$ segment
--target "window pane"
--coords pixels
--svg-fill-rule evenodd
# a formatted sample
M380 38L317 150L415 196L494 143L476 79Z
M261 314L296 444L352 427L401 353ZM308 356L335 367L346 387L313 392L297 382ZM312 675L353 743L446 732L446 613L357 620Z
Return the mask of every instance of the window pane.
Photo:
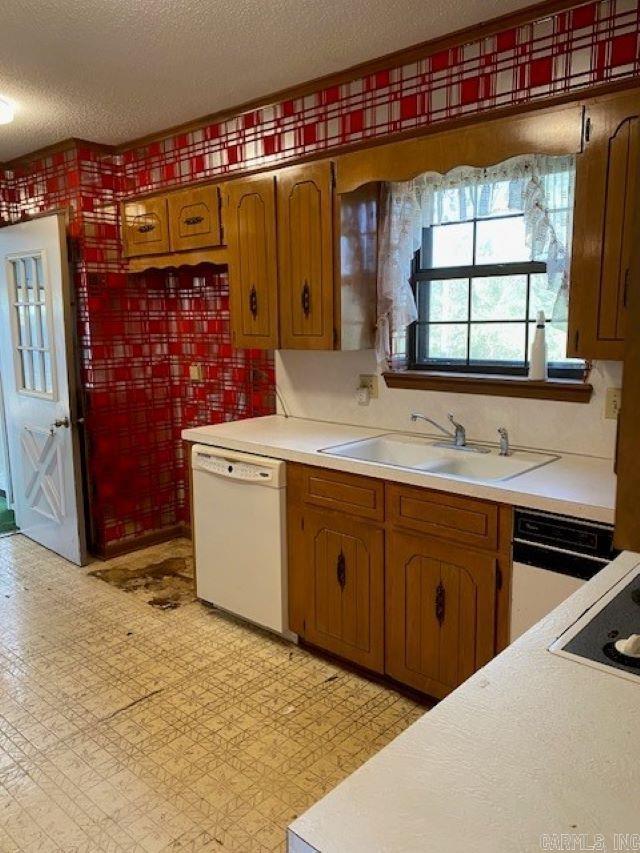
M425 350L424 358L428 360L434 359L443 360L466 360L467 354L467 326L463 324L455 324L453 325L431 325L424 329L423 337Z
M435 226L431 229L432 237L432 261L431 265L433 268L454 266L469 265L473 262L473 222L466 222L452 225Z
M425 282L421 290L422 295L420 309L421 319L436 321L455 321L468 319L468 288L469 284L467 279L452 279L448 280L436 280L429 282Z
M447 188L434 193L434 201L433 224L439 224L453 222L460 222L473 219L475 204L475 188L467 186L458 188Z
M579 359L568 359L566 354L567 348L567 324L558 325L547 323L546 328L546 336L548 359L549 362L563 362L565 366L570 367L580 366L584 363ZM533 342L536 329L535 323L531 323L529 333L530 349Z
M519 319L524 321L526 314L526 300L527 276L493 276L482 278L476 278L472 280L471 313L472 320L500 320Z
M28 350L21 351L23 379L24 390L33 390L33 359L32 352Z
M510 213L523 212L523 180L508 181L504 180L491 183L479 184L477 191L477 218L494 217Z
M525 237L524 218L520 216L507 218L486 220L482 220L477 223L476 242L476 262L481 264L514 262L530 260L531 252L525 244Z
M530 307L529 314L530 319L537 319L538 311L544 311L546 320L552 318L554 306L556 301L556 293L548 287L548 276L544 273L531 275Z
M523 363L525 356L525 329L526 323L488 324L471 324L470 351L470 361L501 361Z

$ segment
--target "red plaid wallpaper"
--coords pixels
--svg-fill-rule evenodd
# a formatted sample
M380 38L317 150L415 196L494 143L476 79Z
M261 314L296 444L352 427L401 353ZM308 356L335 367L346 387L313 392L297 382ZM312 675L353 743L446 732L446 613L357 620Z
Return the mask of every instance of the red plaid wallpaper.
M0 219L14 221L25 215L65 205L71 209L70 231L74 246L81 366L87 416L93 538L98 548L175 525L187 518L186 476L180 433L182 427L273 412L273 363L270 353L232 350L228 325L228 291L225 273L210 266L130 276L121 256L117 202L123 195L156 190L283 163L349 143L392 134L498 107L523 103L639 74L640 0L600 0L403 65L236 116L188 133L178 134L117 154L82 144L0 174ZM189 378L189 364L203 364L204 379L194 383Z

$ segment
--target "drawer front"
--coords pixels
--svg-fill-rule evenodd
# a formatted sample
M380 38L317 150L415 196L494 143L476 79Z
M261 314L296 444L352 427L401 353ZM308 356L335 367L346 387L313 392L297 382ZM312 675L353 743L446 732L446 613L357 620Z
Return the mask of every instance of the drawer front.
M170 194L168 198L171 247L173 251L194 249L220 245L221 241L220 212L220 200L218 186L201 187Z
M380 521L384 520L384 487L382 482L365 477L322 469L305 467L303 477L303 497L306 503L325 508L338 510L358 517Z
M420 532L459 543L492 550L496 550L498 546L498 507L492 503L411 487L388 484L386 488L387 520L396 526Z
M125 203L123 207L123 223L125 252L128 257L133 257L154 254L163 254L169 252L169 239L166 197L160 197Z

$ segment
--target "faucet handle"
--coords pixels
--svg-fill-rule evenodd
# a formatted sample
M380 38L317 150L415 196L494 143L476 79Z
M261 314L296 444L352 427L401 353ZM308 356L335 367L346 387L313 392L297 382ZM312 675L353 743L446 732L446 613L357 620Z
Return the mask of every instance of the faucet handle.
M454 419L453 413L449 413L448 415L448 419L455 429L464 431L464 427Z

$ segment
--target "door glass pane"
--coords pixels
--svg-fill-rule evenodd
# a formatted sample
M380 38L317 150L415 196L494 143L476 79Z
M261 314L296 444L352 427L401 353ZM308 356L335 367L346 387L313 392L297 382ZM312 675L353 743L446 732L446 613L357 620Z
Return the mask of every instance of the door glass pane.
M452 279L448 280L436 280L424 283L423 291L424 295L424 303L421 307L421 316L431 321L455 321L468 319L468 289L469 283L467 279Z
M473 262L473 222L432 227L432 268L469 265Z
M23 369L24 390L33 390L33 363L32 352L29 350L22 350L21 352Z
M524 320L526 315L526 304L527 276L495 276L472 279L471 314L472 320L500 320L519 319Z
M475 361L502 361L523 363L525 356L525 322L519 323L489 324L471 324L470 343L470 360Z
M51 335L48 327L49 315L46 309L46 286L42 256L38 255L28 255L23 257L11 259L9 268L10 278L10 290L14 295L15 323L12 327L12 333L18 382L18 391L52 395L54 383L53 366L50 348Z
M481 264L516 262L530 261L531 251L525 244L525 230L523 217L517 216L508 218L485 220L478 220L476 236L476 263Z

